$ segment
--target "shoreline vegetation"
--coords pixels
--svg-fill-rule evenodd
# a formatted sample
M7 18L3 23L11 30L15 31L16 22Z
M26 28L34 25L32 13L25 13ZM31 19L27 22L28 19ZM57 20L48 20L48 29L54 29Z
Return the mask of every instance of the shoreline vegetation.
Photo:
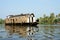
M0 18L0 24L4 24L4 19Z
M38 21L39 19L39 24L44 24L45 25L50 24L48 25L60 24L60 13L57 15L56 15L53 13L51 13L50 16L46 16L46 14L42 15L44 16L37 19Z

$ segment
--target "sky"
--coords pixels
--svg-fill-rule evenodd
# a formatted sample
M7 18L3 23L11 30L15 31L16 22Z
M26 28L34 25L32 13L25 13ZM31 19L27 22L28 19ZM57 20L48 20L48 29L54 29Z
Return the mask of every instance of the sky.
M48 17L50 14L50 13L54 13L56 15L60 13L60 0L0 0L0 18L6 18L6 16L10 15L14 15L24 13L22 14L31 13L29 14L34 13L36 18L42 17L45 13Z

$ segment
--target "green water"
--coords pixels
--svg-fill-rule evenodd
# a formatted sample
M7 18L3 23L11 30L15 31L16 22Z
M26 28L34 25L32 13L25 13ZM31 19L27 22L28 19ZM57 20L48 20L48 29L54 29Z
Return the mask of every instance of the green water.
M18 26L14 25L16 26L10 25L11 26L7 25L2 25L4 24L1 25L0 23L0 40L60 40L60 26L58 25L43 25L31 26L27 25L29 26Z

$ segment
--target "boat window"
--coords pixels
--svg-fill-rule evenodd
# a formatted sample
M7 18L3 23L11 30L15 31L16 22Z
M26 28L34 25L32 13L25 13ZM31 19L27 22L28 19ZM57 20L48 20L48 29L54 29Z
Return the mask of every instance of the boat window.
M9 22L9 19L8 20Z
M12 22L12 19L11 20Z
M16 20L17 22L17 19Z

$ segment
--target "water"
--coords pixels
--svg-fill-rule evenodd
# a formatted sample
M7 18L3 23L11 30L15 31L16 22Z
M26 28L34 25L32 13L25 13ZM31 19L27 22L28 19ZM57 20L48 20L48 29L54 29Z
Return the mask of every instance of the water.
M31 26L18 26L14 25L16 26L10 25L11 26L7 25L2 25L4 24L0 25L0 40L60 40L60 26L58 25L43 25Z

